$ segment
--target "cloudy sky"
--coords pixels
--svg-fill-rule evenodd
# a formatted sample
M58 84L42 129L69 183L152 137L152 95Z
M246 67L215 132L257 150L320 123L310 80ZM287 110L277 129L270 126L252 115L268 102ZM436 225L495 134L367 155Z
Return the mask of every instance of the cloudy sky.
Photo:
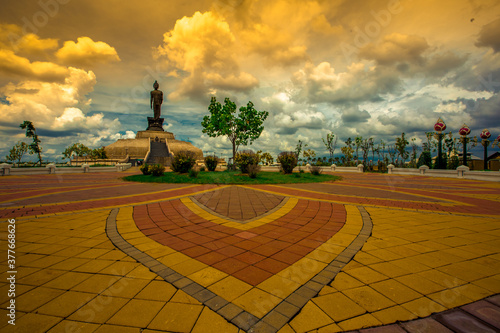
M440 116L455 134L465 122L476 136L487 127L495 138L500 132L500 2L496 0L330 0L287 0L149 1L3 0L0 19L0 159L19 140L27 140L19 126L25 119L33 122L41 138L45 157L61 160L61 152L70 144L80 142L93 148L107 145L120 138L133 138L136 132L147 128L146 116L153 116L149 106L149 92L155 79L166 97L162 108L167 130L173 132L178 139L190 141L204 151L228 154L231 147L226 138L209 138L201 132L201 123L212 95L221 101L228 96L240 106L252 101L257 109L269 111L263 134L250 148L268 151L275 155L282 150L293 150L298 140L304 141L320 155L327 153L321 140L331 131L342 141L359 136L392 142L403 132L421 142Z

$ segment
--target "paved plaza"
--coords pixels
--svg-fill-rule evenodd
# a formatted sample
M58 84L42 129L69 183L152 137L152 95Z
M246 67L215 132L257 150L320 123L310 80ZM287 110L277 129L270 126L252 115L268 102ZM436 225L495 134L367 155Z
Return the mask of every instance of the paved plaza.
M311 332L323 333L351 331L374 332L499 332L500 325L500 183L472 180L363 173L339 173L343 180L329 183L273 185L210 185L139 183L124 182L121 177L139 172L133 169L124 172L0 177L1 262L4 271L8 271L7 250L8 221L15 218L15 327L8 324L9 284L5 277L0 282L0 332L188 332L205 333L272 332L288 333Z

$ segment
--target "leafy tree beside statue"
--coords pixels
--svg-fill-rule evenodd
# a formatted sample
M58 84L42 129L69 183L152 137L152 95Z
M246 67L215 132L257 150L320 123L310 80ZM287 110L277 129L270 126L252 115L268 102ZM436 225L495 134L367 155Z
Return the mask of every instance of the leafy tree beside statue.
M237 105L228 98L225 98L224 105L216 101L216 97L212 97L208 109L211 114L204 117L202 123L203 128L202 132L207 134L211 137L226 136L232 144L233 162L234 163L237 151L240 145L245 145L252 144L261 134L264 128L263 123L267 118L269 114L267 111L259 111L255 109L253 103L249 101L245 107L240 107L238 115L236 113Z

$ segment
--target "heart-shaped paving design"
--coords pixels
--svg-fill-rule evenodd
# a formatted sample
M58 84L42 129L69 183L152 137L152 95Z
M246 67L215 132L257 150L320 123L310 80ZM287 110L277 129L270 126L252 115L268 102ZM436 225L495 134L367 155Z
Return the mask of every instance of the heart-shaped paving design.
M295 200L296 204L285 215L245 231L208 220L190 210L181 199L177 199L158 203L134 207L134 219L138 228L147 236L160 243L245 282L255 286L302 258L330 238L344 226L346 215L343 205L317 201L303 200ZM224 195L232 195L232 200L240 201L249 191L229 191ZM266 196L265 192L251 190L257 198ZM281 202L275 199L276 204ZM276 205L267 205L270 208Z
M371 221L363 207L348 206L321 199L306 199L286 196L249 186L225 186L220 188L168 198L162 201L112 211L107 222L107 233L115 245L170 283L187 293L245 331L254 332L276 332L284 325L341 270L361 248L371 232ZM217 203L227 201L250 213L237 215Z

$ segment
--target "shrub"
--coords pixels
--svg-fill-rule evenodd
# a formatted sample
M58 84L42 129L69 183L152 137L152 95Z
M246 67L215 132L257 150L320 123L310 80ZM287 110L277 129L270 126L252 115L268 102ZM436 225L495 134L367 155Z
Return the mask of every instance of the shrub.
M217 157L213 156L207 156L204 158L204 162L206 166L209 171L215 171L216 168L218 163Z
M280 163L280 171L286 174L289 174L293 172L293 170L297 165L297 157L295 153L293 152L281 152L278 156L278 163Z
M149 168L148 167L150 173L154 176L162 176L165 170L165 167L161 164L153 164L155 165L150 165Z
M320 175L322 171L321 167L318 165L313 165L315 166L311 166L310 170L311 174L316 175Z
M144 164L140 167L140 171L144 174L142 175L150 175L151 173L150 168L149 170L149 165L145 163L146 164Z
M257 177L257 175L261 169L261 167L257 164L251 164L247 166L249 177L252 178L252 179Z
M206 170L205 167L206 166L200 166L199 170L200 172L204 172Z
M430 151L423 151L420 155L420 156L417 163L417 167L419 167L423 165L425 165L429 167L432 167L432 159Z
M452 156L448 161L448 169L456 169L460 164L460 160L459 162L458 156Z
M192 178L197 178L199 173L199 172L200 171L195 168L191 168L189 171L189 177Z
M240 169L242 173L248 173L248 166L253 164L257 165L260 161L259 155L255 154L253 151L249 150L244 150L244 151L237 153L235 159L235 163Z
M196 163L195 156L194 152L188 151L181 151L174 155L174 156L171 167L174 172L183 173L187 173L195 164Z

